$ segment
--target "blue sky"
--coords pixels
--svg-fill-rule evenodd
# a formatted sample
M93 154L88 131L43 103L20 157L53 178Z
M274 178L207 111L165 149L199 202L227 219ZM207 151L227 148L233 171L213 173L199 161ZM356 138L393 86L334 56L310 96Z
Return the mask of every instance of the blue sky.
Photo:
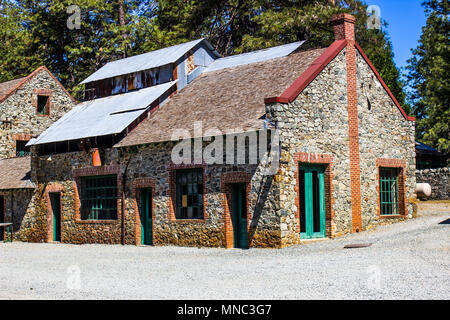
M398 67L404 67L407 65L406 61L412 56L411 49L416 47L421 34L422 28L426 24L426 19L424 11L424 7L421 6L422 0L366 0L366 5L377 5L381 10L381 17L388 22L389 26L386 30L392 42L395 56L395 62Z

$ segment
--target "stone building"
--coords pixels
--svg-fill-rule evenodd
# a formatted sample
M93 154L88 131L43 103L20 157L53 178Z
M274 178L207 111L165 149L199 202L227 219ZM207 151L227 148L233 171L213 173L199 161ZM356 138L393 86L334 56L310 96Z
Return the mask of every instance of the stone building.
M223 58L219 57L204 39L109 63L85 80L87 100L64 116L34 141L31 179L36 186L33 196L34 210L26 214L35 222L16 231L16 238L32 241L59 241L71 243L108 243L223 247L283 247L300 243L301 239L333 237L369 229L375 225L403 220L413 216L415 176L414 118L407 116L355 40L353 16L344 14L333 17L336 41L327 48L306 49L303 42Z
M23 221L26 211L32 209L30 204L35 185L31 180L31 170L30 147L27 145L31 139L36 138L53 123L72 108L75 101L59 82L46 67L42 66L26 77L21 78L6 82L0 84L0 222L13 222L16 229L25 229L29 222ZM3 230L0 230L0 238L4 237Z

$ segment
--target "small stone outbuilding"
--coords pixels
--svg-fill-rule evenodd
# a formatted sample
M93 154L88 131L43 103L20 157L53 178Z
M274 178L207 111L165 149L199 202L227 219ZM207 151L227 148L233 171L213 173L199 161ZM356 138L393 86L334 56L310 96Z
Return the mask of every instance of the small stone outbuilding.
M0 222L13 222L15 231L30 229L36 230L37 221L31 213L34 209L32 201L35 185L31 180L31 148L29 144L30 140L37 137L63 115L70 111L74 104L75 100L47 68L43 66L37 69L28 76L6 82L0 83ZM28 240L34 239L29 233L21 239ZM0 238L4 237L4 229L0 228ZM15 232L16 238L19 237L20 232ZM46 227L45 223L40 228Z

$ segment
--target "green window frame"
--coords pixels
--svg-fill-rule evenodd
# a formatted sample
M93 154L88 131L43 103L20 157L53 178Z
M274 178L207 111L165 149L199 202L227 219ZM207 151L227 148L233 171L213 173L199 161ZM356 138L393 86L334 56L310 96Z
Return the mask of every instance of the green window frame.
M384 216L399 215L399 185L398 181L399 177L399 168L383 168L379 167L380 203L380 214Z
M178 170L176 172L176 219L204 219L203 196L203 168L196 169Z
M106 175L104 176L90 176L81 178L81 220L117 220L117 175Z

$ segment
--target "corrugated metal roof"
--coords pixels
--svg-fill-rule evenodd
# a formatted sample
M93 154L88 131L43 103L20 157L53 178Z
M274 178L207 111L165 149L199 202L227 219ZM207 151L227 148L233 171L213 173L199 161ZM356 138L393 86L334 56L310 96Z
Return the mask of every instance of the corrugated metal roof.
M82 84L127 74L159 67L176 62L178 60L186 53L198 44L203 41L210 47L212 48L210 44L204 39L200 39L165 48L115 61L108 63L83 81L80 83Z
M119 95L102 98L85 102L78 105L66 114L40 135L33 144L35 145L56 142L73 140L119 133L125 129L136 119L157 99L171 88L178 81L173 81L167 83Z
M258 62L262 62L268 60L282 57L287 56L300 47L304 42L303 41L293 43L265 49L242 54L235 55L218 59L216 60L203 71L205 72L209 72L244 65Z

